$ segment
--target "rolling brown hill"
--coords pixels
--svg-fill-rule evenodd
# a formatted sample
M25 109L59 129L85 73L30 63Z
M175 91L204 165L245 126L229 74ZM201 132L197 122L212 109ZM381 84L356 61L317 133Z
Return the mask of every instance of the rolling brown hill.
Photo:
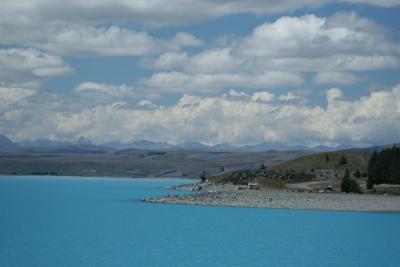
M322 153L305 155L298 158L287 161L271 167L272 169L283 170L308 171L312 169L320 169L324 170L329 169L338 169L342 170L347 169L350 171L357 171L355 170L363 171L367 171L368 162L370 158L370 154L363 153L347 152L329 152L325 153ZM347 160L347 164L340 165L339 162L343 156Z
M267 165L276 164L306 154L301 151L275 151L244 153L171 150L146 150L132 149L115 151L93 146L66 146L51 148L29 148L13 153L0 153L0 175L47 175L118 177L175 177L198 178L204 172L208 175L238 170L257 169L263 162Z

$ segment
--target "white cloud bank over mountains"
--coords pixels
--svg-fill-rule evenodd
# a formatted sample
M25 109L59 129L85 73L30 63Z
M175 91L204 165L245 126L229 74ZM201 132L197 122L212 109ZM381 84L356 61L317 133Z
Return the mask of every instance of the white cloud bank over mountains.
M183 95L177 103L171 106L157 106L149 101L141 101L137 107L132 107L123 102L115 102L111 104L101 104L91 107L72 99L58 98L54 95L49 97L52 101L50 107L42 104L42 96L36 98L29 92L21 91L19 95L9 97L6 90L0 89L7 93L0 95L0 103L13 101L13 107L3 112L0 118L0 131L16 140L43 138L63 140L74 140L81 137L100 143L117 140L124 142L140 139L147 139L177 143L183 140L196 140L211 144L227 142L235 144L244 144L266 142L293 144L328 144L332 145L345 143L362 144L371 144L397 142L400 132L400 84L389 91L378 91L354 100L344 98L341 91L335 88L326 91L327 106L312 105L303 98L291 93L284 95L276 95L266 91L257 92L251 95L234 91L214 97L203 97L187 94Z

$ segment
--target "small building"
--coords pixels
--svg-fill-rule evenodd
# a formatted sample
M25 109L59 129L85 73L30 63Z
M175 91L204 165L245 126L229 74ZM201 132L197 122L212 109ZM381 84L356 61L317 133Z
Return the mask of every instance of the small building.
M248 189L252 190L256 190L260 189L260 187L259 183L248 183Z
M325 188L325 192L328 193L334 192L333 191L333 186L329 185Z
M200 191L202 188L202 186L198 184L194 185L191 189L191 191Z

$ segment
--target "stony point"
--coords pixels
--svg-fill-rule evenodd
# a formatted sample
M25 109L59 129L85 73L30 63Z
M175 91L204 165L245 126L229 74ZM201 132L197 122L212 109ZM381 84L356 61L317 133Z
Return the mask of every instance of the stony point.
M390 149L385 149L379 153L374 152L372 156L367 154L337 153L329 153L308 155L274 166L268 167L262 164L259 169L250 171L237 171L214 176L206 177L198 184L179 186L172 189L192 191L190 194L168 195L161 197L143 199L147 202L160 203L202 205L265 208L300 209L313 210L350 211L400 212L400 187L397 183L398 176L396 162L400 159L398 155L400 150L394 147ZM380 173L377 169L383 168L379 164L383 157L393 168L386 172L386 176Z

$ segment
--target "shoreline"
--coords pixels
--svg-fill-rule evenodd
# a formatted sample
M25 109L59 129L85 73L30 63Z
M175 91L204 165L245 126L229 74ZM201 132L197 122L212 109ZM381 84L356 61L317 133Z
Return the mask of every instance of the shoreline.
M192 205L201 206L235 207L246 208L265 208L280 209L303 210L328 211L378 212L393 213L400 213L400 196L387 195L363 194L325 193L305 193L259 190L249 190L245 189L239 190L237 186L229 185L211 185L203 185L202 189L193 194L175 195L168 195L159 197L142 199L144 202L166 204ZM169 187L169 189L180 190L187 190L192 187L189 185L174 187Z
M261 207L241 206L223 205L201 204L176 203L151 201L147 199L143 199L140 201L150 204L172 205L189 206L207 207L226 208L235 208L256 209L271 209L278 210L299 211L306 211L327 212L349 212L370 213L382 213L393 214L400 213L400 211L398 210L379 210L375 211L367 210L336 210L320 209L316 209L294 208L279 208Z
M66 179L110 179L141 180L151 180L172 181L184 181L189 182L193 181L193 183L194 183L200 179L188 178L178 178L174 177L168 178L169 177L164 178L156 177L140 177L118 176L86 176L56 175L16 175L0 174L0 179L3 178L45 178Z

